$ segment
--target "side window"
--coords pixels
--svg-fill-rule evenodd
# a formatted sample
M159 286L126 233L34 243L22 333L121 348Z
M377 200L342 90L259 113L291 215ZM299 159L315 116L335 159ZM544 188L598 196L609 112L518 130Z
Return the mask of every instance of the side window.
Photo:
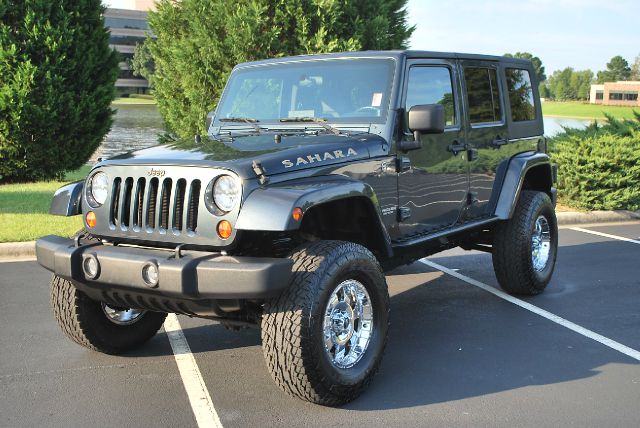
M536 118L534 101L531 81L529 71L522 69L508 68L505 70L511 110L511 117L514 122L535 120Z
M409 69L409 75L406 100L406 112L413 106L425 104L440 104L444 106L445 114L445 122L446 126L454 126L457 122L452 85L451 73L449 68L445 67L423 66L415 66Z
M469 119L471 124L497 122L502 120L502 115L499 91L496 70L492 68L470 67L464 69L465 80L467 91L467 98L469 109Z

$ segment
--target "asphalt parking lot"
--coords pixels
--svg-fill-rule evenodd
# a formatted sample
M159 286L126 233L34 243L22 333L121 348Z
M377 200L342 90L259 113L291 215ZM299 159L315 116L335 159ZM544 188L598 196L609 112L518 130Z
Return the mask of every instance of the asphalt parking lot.
M392 272L388 277L392 306L392 328L383 364L370 389L357 401L338 409L315 406L283 395L272 381L264 363L258 329L231 332L210 321L177 317L221 424L226 427L263 426L551 426L640 426L640 222L561 229L557 270L545 294L522 300L533 306L522 307L478 287L477 282L497 288L489 254L453 250L428 258L429 265L419 262ZM0 426L198 426L189 396L166 332L161 331L145 348L118 358L88 351L67 340L58 328L49 308L48 273L33 261L0 262ZM447 274L434 265L451 269Z

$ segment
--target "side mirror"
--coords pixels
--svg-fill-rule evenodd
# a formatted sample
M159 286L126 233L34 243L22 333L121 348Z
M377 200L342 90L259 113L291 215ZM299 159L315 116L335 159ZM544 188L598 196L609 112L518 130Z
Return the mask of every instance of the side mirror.
M411 108L408 113L408 127L414 134L415 139L419 140L421 134L436 134L443 133L445 128L445 117L444 106L437 104L428 104L426 105L416 105Z

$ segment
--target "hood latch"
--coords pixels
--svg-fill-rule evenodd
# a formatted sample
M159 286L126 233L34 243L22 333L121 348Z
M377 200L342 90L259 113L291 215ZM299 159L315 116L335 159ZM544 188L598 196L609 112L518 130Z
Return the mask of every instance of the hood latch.
M254 160L252 163L252 168L254 172L258 178L260 185L264 185L268 183L269 179L266 175L266 169L262 166L261 162Z

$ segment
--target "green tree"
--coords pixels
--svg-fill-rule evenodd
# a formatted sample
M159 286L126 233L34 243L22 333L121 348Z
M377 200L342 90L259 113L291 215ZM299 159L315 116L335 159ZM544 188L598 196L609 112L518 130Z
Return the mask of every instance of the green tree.
M607 69L603 71L599 71L597 74L597 79L598 83L621 81L629 80L631 75L631 69L628 62L621 56L618 55L613 57L607 64Z
M541 59L539 57L535 56L528 52L517 52L514 54L507 53L503 56L508 57L526 59L531 61L535 72L539 82L544 82L547 78L545 72L545 68L542 63Z
M640 81L640 55L638 55L637 57L636 55L634 62L631 66L631 73L630 80L639 81Z
M204 131L204 120L207 112L214 109L227 78L234 65L240 62L287 55L373 49L405 49L414 28L407 25L406 0L238 0L232 4L224 0L159 0L156 11L149 14L150 26L156 38L147 38L144 48L137 48L133 63L136 73L148 78L153 85L158 107L169 129L183 138ZM143 57L145 49L150 53L155 69L150 69L148 58Z
M550 96L554 99L563 101L570 100L586 100L589 98L590 88L593 81L593 72L590 70L575 71L570 66L562 70L557 70L551 75L546 83Z
M540 82L538 87L539 91L539 96L542 98L549 98L551 95L549 90L545 82Z
M78 168L88 160L110 128L113 112L110 107L114 94L114 84L118 70L118 56L108 45L109 33L105 30L102 14L104 9L100 0L0 0L0 181L18 181L59 177L66 170Z

